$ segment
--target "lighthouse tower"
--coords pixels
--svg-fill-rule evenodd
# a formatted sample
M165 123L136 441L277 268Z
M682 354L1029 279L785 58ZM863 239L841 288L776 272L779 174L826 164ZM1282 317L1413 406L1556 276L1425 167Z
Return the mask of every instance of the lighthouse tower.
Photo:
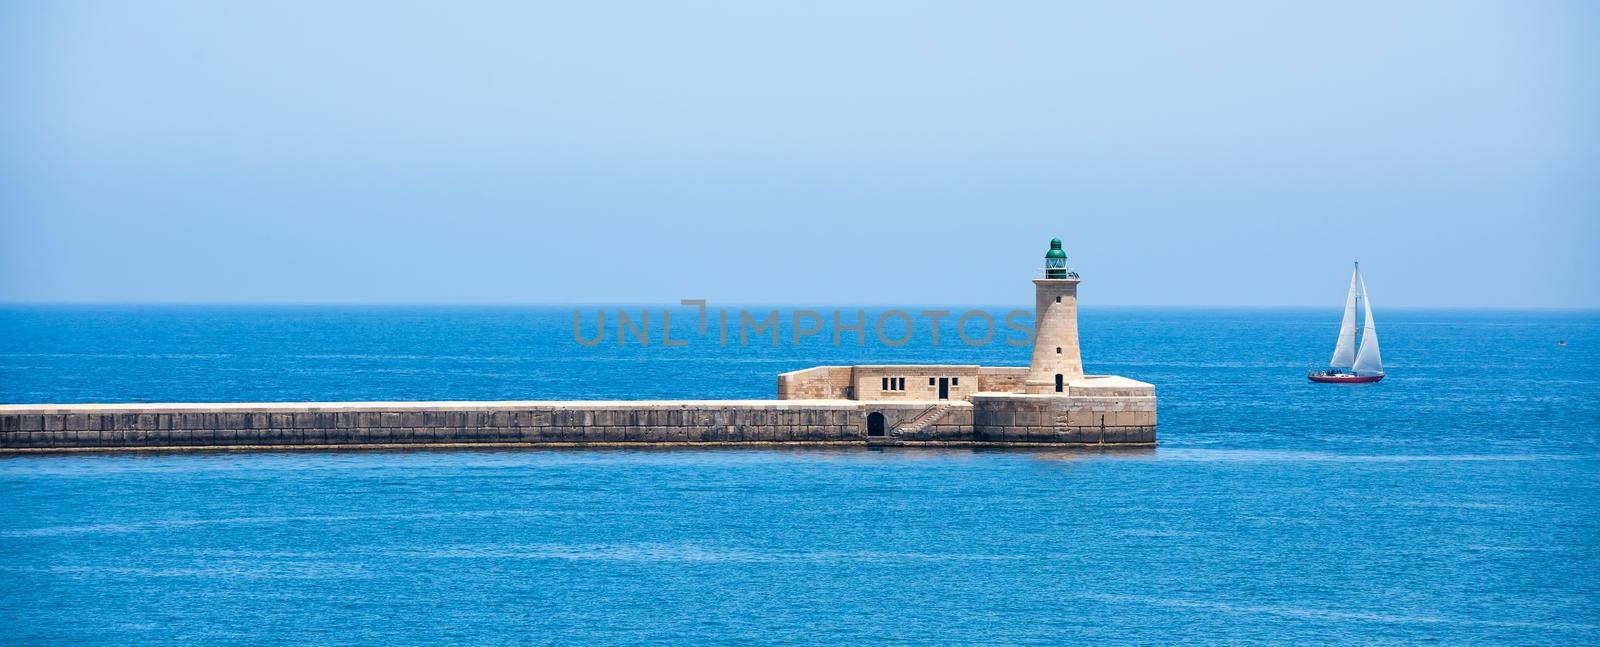
M1033 280L1036 287L1035 332L1033 352L1024 391L1031 394L1067 394L1068 383L1084 377L1079 347L1077 319L1076 292L1080 277L1067 267L1067 258L1059 238L1054 238L1045 257L1045 278Z

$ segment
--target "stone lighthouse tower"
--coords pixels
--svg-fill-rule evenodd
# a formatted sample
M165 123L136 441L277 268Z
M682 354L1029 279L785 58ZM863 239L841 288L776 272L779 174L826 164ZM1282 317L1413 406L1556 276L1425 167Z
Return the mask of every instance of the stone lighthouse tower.
M1077 319L1076 292L1080 277L1067 267L1067 258L1059 238L1054 238L1045 257L1045 278L1033 280L1036 287L1035 331L1033 352L1024 391L1031 394L1066 394L1068 382L1083 378L1083 370L1079 346Z

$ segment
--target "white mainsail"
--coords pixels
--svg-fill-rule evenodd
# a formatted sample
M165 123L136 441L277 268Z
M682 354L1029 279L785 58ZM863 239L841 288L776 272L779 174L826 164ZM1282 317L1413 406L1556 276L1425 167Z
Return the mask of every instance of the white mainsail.
M1348 369L1352 367L1356 358L1356 332L1355 328L1358 268L1352 275L1337 343L1329 366L1335 368Z
M1360 297L1365 309L1365 315L1361 343L1352 370L1359 373L1383 373L1379 344L1372 312L1372 307L1365 288L1364 278L1359 280L1360 286Z

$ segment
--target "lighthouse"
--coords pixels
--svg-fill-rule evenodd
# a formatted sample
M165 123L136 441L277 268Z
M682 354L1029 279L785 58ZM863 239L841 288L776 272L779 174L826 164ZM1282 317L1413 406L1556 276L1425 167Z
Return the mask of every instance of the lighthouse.
M1069 382L1084 378L1079 346L1077 319L1076 292L1079 281L1078 275L1068 267L1066 254L1059 238L1054 238L1045 257L1045 278L1032 280L1036 287L1035 327L1034 348L1025 385L1025 393L1066 395Z

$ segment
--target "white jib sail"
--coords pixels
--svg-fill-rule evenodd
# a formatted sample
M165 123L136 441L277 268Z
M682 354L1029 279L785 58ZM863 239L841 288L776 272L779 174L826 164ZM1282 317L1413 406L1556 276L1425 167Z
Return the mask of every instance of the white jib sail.
M1336 346L1329 367L1348 369L1354 364L1356 355L1356 331L1355 327L1356 313L1357 273L1353 272Z
M1352 370L1359 373L1379 373L1383 372L1378 339L1376 332L1370 300L1367 295L1363 277L1360 281L1361 300L1365 308L1365 316L1361 342Z

